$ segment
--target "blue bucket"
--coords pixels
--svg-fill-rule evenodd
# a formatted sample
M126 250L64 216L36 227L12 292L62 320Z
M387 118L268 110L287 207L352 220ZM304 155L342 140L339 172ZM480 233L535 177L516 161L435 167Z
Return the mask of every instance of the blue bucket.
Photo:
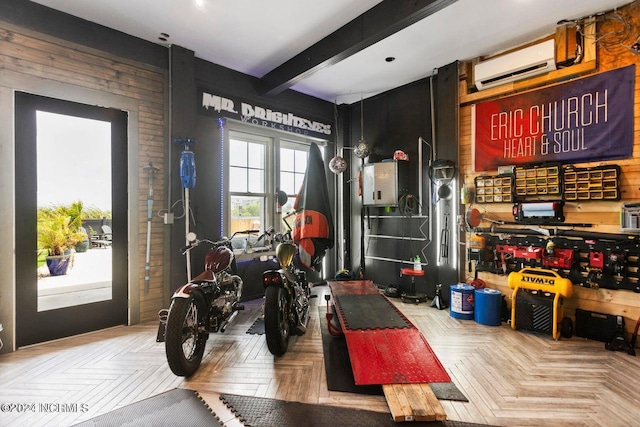
M475 289L475 305L474 320L479 324L491 326L501 326L502 298L502 293L498 290L486 288L484 289Z
M470 320L474 320L474 292L475 288L473 286L462 284L457 284L450 287L451 294L450 297L450 316L459 319Z

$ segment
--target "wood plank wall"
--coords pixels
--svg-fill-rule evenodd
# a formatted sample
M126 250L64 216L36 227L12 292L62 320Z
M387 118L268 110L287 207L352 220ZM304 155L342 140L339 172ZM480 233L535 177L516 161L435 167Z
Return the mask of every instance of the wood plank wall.
M138 127L132 131L137 133L139 166L137 191L139 204L138 215L138 247L130 248L130 256L137 256L139 269L130 280L130 286L135 283L139 285L140 321L156 320L158 309L163 307L163 265L164 227L162 219L155 215L152 221L150 287L147 294L144 290L147 214L148 174L142 169L151 162L160 169L154 182L154 211L166 206L163 175L165 171L166 111L167 74L165 70L60 40L9 24L0 22L0 70L22 74L25 79L34 78L50 84L62 84L95 91L95 105L106 105L103 100L114 95L127 99L129 105L137 105ZM82 157L90 158L90 146Z
M634 146L632 158L607 163L620 165L622 171L620 184L622 197L620 201L608 202L568 203L565 207L566 222L595 224L589 231L609 233L618 233L620 229L620 220L619 213L623 202L640 202L640 55L632 53L628 48L640 34L640 2L636 1L618 10L618 13L634 26L626 39L616 38L620 43L606 47L601 43L596 44L597 67L592 72L603 72L636 63L636 82L634 100ZM593 289L574 286L574 296L565 302L565 314L572 318L575 308L579 308L624 316L627 333L632 331L640 314L640 294L625 290ZM474 179L478 174L473 172L472 161L472 142L471 127L473 102L480 102L479 96L467 90L466 72L470 69L470 64L464 64L461 68L460 136L460 176L467 185L473 187ZM511 204L497 203L486 205L467 205L466 208L475 207L487 217L495 220L512 221ZM480 273L479 277L491 287L500 289L504 295L511 296L511 291L507 284L506 277L488 273ZM620 22L613 19L598 19L597 30L599 35L610 31L617 32L623 28ZM583 74L588 67L576 65L575 75ZM602 163L581 163L580 166L597 166ZM490 227L491 223L484 221L481 227ZM507 96L515 92L503 93L499 96ZM615 18L609 12L606 18ZM550 79L546 84L555 84Z

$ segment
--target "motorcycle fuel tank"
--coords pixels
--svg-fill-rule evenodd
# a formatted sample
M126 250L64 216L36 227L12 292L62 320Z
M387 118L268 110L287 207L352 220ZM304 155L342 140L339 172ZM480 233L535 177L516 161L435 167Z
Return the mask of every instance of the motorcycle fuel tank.
M228 248L224 246L220 246L215 248L209 249L205 257L205 269L211 269L215 274L229 267L232 261L233 257L233 252Z
M296 252L296 246L290 243L280 243L276 249L276 256L282 268L287 268L291 263Z

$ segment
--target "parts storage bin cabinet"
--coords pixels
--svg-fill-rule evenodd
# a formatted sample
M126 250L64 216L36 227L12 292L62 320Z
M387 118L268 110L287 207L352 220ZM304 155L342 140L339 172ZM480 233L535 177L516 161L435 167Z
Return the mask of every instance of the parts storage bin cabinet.
M513 200L513 176L510 174L502 174L497 176L481 176L475 178L475 188L476 194L475 199L476 203L495 203L506 202L511 203Z
M553 163L539 165L519 166L515 168L515 191L516 199L520 200L529 199L553 199L561 196L562 169L560 163Z
M578 168L568 167L564 172L564 190L565 200L620 200L620 194L619 186L620 168L618 165L609 165L590 168Z

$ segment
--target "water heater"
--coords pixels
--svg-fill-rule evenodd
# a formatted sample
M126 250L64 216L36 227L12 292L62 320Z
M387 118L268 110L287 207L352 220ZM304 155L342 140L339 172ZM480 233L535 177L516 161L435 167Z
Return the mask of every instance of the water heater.
M398 206L399 199L404 195L408 193L408 162L395 160L386 162L372 163L368 163L363 166L363 180L362 184L363 192L363 204L366 206Z

